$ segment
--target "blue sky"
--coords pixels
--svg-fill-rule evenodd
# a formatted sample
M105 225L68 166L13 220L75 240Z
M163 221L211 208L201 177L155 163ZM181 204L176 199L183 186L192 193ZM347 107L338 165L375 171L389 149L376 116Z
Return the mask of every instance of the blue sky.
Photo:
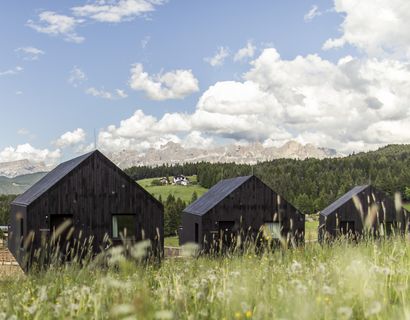
M40 160L67 158L90 147L96 129L100 146L110 151L132 148L138 151L169 141L209 146L225 142L247 143L257 140L268 145L278 145L290 139L349 151L370 148L391 142L405 142L407 137L376 139L368 137L386 127L385 122L395 118L392 109L400 108L401 102L391 102L389 94L401 91L387 79L372 79L372 83L383 83L383 88L391 88L383 97L375 96L376 87L368 87L360 102L375 99L388 109L380 120L373 112L370 116L373 122L384 122L369 133L363 132L352 144L350 130L358 130L359 119L352 119L353 126L329 133L326 128L311 127L286 114L297 111L300 118L306 117L311 123L330 118L315 107L328 101L311 101L309 94L315 95L339 73L349 77L349 86L358 75L339 68L338 62L347 56L350 64L374 77L372 59L378 59L378 63L407 63L407 39L397 40L387 55L376 49L388 47L389 36L370 42L354 38L354 28L349 29L349 18L355 19L355 14L348 1L269 1L221 0L194 1L190 0L26 1L3 1L0 13L1 58L0 63L0 106L3 119L0 129L0 161L14 160L32 154ZM273 119L264 132L250 127L252 119L269 118L274 114L265 108L271 108L279 115L280 123ZM184 125L178 130L162 125L150 133L167 112ZM294 103L295 97L283 99L279 96L288 89L306 97L302 102ZM272 101L258 114L250 116L254 99L256 106L260 100ZM320 78L330 77L313 89L306 86L316 81L310 67L317 68ZM222 49L228 55L217 65L210 65L211 58ZM257 59L267 69L276 61L277 65L264 81L262 67L254 64ZM159 78L166 73L172 83L181 82L181 88L171 88ZM64 18L75 20L71 29L61 29ZM343 42L324 49L326 41L339 38ZM252 52L244 51L245 56L234 58L238 51L248 45ZM345 97L347 93L332 83L330 89ZM331 105L333 117L337 118L337 110L348 105ZM224 111L233 109L245 102L250 110ZM135 63L142 68L132 81ZM274 49L280 56L279 60L266 61L275 54ZM245 124L227 129L231 121ZM213 125L213 119L223 119L228 122ZM140 125L147 135L140 135L135 128ZM289 78L275 78L278 73L288 74ZM399 14L396 7L388 7L391 12ZM138 109L144 114L131 118ZM96 16L90 13L91 9L104 15ZM309 55L315 55L320 61L309 59ZM277 92L275 88L282 86L287 89ZM133 12L126 4L138 7ZM161 89L149 89L162 83ZM302 83L293 82L301 75ZM358 84L346 91L357 90ZM148 13L140 9L149 6ZM329 96L330 104L336 97ZM387 106L385 100L395 104ZM264 87L271 80L273 85ZM355 108L350 114L359 113ZM195 115L198 110L206 113ZM371 25L373 21L362 21ZM261 61L265 49L266 57Z

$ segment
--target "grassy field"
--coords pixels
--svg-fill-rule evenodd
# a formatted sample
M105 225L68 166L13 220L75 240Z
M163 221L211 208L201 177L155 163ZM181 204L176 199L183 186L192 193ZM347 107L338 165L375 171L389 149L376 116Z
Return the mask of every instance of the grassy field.
M172 236L168 237L165 237L164 241L164 245L166 246L173 247L178 247L179 245L179 240L178 236Z
M318 236L318 225L319 227L318 215L308 215L307 217L306 215L305 226L305 241L316 241Z
M182 200L186 202L190 202L193 193L196 192L199 198L203 194L208 190L201 186L196 183L196 176L192 176L188 177L192 183L188 186L174 185L152 186L151 183L153 179L144 179L137 181L140 185L157 198L161 196L164 201L169 194L173 194L177 199L178 197Z
M302 319L410 319L410 245L407 239L395 239L376 241L371 240L356 244L341 241L331 246L322 247L316 243L308 244L304 248L279 250L272 253L254 254L252 250L243 255L234 255L223 257L210 257L167 259L160 265L142 265L122 257L118 251L112 251L106 268L97 267L95 263L80 267L75 264L60 268L55 267L47 272L34 273L24 277L8 278L0 281L0 319ZM187 257L191 250L186 249ZM138 247L135 252L141 251Z

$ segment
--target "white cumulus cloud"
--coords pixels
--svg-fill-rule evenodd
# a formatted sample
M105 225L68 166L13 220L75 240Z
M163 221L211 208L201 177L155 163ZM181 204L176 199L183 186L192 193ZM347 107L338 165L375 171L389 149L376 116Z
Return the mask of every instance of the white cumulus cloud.
M72 7L72 11L75 16L86 17L101 22L105 22L116 23L132 19L143 14L146 14L150 12L155 11L156 7L166 2L163 0L115 0L111 1L99 0L83 6Z
M69 131L61 135L54 143L55 146L59 148L63 148L75 145L85 141L86 134L84 130L80 128L78 128L70 132L71 131Z
M214 67L218 66L222 66L225 60L229 55L229 49L226 47L221 47L223 46L219 47L217 51L213 57L207 57L203 59L212 66Z
M46 53L42 50L34 47L29 46L27 47L22 47L15 49L16 52L21 54L24 60L32 60L30 61L38 60L40 56L44 55Z
M86 93L95 97L99 97L104 99L111 100L120 99L128 97L124 90L118 89L117 89L113 92L108 91L103 89L97 89L93 87L86 89Z
M14 68L2 71L0 71L0 76L16 75L17 74L21 73L23 71L23 67L19 66L17 66Z
M61 157L61 153L59 149L52 151L45 149L37 149L30 145L31 144L26 143L26 144L19 145L15 147L10 146L3 149L0 153L0 162L5 162L21 160L27 159L33 162L43 162L49 165L55 164Z
M76 27L84 21L70 16L59 14L55 12L51 11L44 11L39 14L39 21L35 23L32 19L27 21L27 26L28 26L38 32L43 33L54 36L61 36L65 40L70 42L79 43L84 42L84 37L80 36L76 33Z
M342 46L346 44L350 44L365 52L371 56L389 56L399 58L410 58L410 34L408 31L410 27L410 2L407 0L362 0L358 1L350 0L335 0L335 11L344 15L344 20L341 26L342 35L338 38L327 40L322 48L329 49Z
M129 83L130 87L135 90L144 91L147 96L148 97L153 100L182 99L195 92L199 91L198 82L191 70L175 70L164 73L160 73L155 75L150 75L144 71L142 64L134 64L131 69L131 77Z
M409 138L409 131L405 129L410 122L410 111L407 104L410 99L410 63L389 58L356 58L348 56L334 62L324 59L317 55L298 56L290 60L283 59L273 47L264 50L258 58L251 62L251 67L243 76L243 81L220 81L209 87L202 95L192 113L168 113L158 119L138 109L132 117L122 121L119 125L112 125L101 131L99 137L102 144L108 148L126 149L128 148L142 150L169 141L179 141L188 145L194 145L196 141L204 145L210 141L224 141L228 139L242 143L246 142L259 141L267 145L280 145L291 139L304 143L312 143L320 146L334 148L342 152L348 152L375 148L388 143L407 143Z
M255 54L256 48L252 43L251 41L248 41L246 46L238 50L234 56L234 61L242 61L248 58L252 58Z
M312 5L311 9L304 15L304 20L305 22L309 22L313 20L314 18L319 16L323 14L321 13L323 12L319 11L319 7L316 5Z
M83 82L87 80L87 77L83 70L82 71L79 67L75 66L70 72L69 74L68 83L72 85L73 87L77 87L81 85Z

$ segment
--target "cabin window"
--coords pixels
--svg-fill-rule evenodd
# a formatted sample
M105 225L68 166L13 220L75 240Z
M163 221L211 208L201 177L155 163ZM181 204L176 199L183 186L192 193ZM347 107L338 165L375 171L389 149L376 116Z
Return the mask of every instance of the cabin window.
M135 215L125 214L117 214L112 216L112 235L114 239L119 237L120 239L121 235L126 238L130 238L135 237L136 233L136 226Z
M20 247L23 248L24 244L23 246L24 240L23 241L24 235L24 220L22 217L19 222L20 222L19 228L20 236Z
M280 222L266 222L263 226L263 231L265 238L274 239L280 239L281 235L281 229Z
M23 236L24 234L24 220L22 217L20 220L20 236Z
M385 234L389 236L393 234L393 228L394 230L393 223L391 222L385 222Z
M198 223L195 223L195 243L199 243L199 227Z
M341 221L340 224L340 229L341 233L345 235L350 234L354 234L355 232L355 226L354 221Z

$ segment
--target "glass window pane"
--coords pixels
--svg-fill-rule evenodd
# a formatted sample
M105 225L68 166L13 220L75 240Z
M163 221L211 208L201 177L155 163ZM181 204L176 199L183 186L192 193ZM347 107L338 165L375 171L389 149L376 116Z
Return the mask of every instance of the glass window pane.
M121 234L126 238L135 237L136 225L135 220L135 216L133 215L113 215L112 220L113 231L112 229L113 238L119 238Z
M263 230L265 238L276 239L280 239L281 235L280 224L279 222L268 222L264 224L264 226Z

